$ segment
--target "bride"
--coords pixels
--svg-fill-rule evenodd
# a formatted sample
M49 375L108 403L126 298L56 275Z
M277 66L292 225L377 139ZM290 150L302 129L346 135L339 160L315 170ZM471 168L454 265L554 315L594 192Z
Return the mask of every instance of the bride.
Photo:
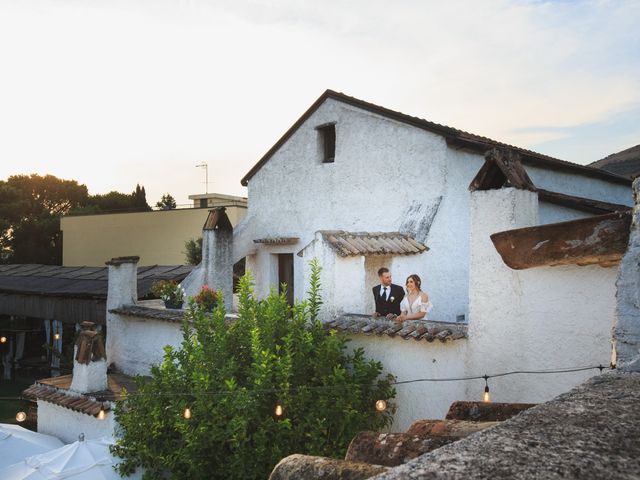
M432 305L427 294L421 290L421 278L416 274L410 274L406 281L406 286L407 294L403 299L400 306L401 314L395 319L399 322L406 320L425 320L428 312L432 309Z

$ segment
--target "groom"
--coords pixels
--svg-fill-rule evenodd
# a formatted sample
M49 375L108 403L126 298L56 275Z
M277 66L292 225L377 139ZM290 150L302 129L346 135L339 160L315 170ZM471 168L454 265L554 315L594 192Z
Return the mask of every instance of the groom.
M400 314L400 304L405 295L404 290L401 286L397 285L391 283L391 274L387 268L383 267L378 270L378 274L380 281L380 285L374 286L372 290L375 302L375 312L373 316L384 316L389 320Z

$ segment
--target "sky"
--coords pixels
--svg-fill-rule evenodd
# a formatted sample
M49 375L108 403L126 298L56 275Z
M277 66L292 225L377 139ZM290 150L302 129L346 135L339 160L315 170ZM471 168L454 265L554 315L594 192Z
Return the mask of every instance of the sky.
M145 186L150 205L168 192L181 204L189 203L188 194L204 193L205 171L195 165L208 163L210 192L247 195L239 180L327 88L396 110L583 165L640 143L640 1L531 1L325 0L321 1L93 0L0 0L0 180L15 174L51 174L86 184L92 194L116 190L130 193L138 183Z

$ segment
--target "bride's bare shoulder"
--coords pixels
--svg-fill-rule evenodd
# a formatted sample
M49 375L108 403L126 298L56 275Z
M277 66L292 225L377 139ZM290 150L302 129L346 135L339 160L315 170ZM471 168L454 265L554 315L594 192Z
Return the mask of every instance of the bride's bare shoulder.
M425 302L429 300L427 293L425 292L420 292L420 296L421 300Z

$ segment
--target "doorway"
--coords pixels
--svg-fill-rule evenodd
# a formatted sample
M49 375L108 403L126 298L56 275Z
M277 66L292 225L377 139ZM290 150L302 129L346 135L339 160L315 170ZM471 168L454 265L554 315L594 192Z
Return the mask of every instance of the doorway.
M286 298L289 305L293 305L294 299L294 267L293 263L294 261L292 253L286 253L284 254L278 254L278 292L282 294L283 288L283 284L286 284Z

